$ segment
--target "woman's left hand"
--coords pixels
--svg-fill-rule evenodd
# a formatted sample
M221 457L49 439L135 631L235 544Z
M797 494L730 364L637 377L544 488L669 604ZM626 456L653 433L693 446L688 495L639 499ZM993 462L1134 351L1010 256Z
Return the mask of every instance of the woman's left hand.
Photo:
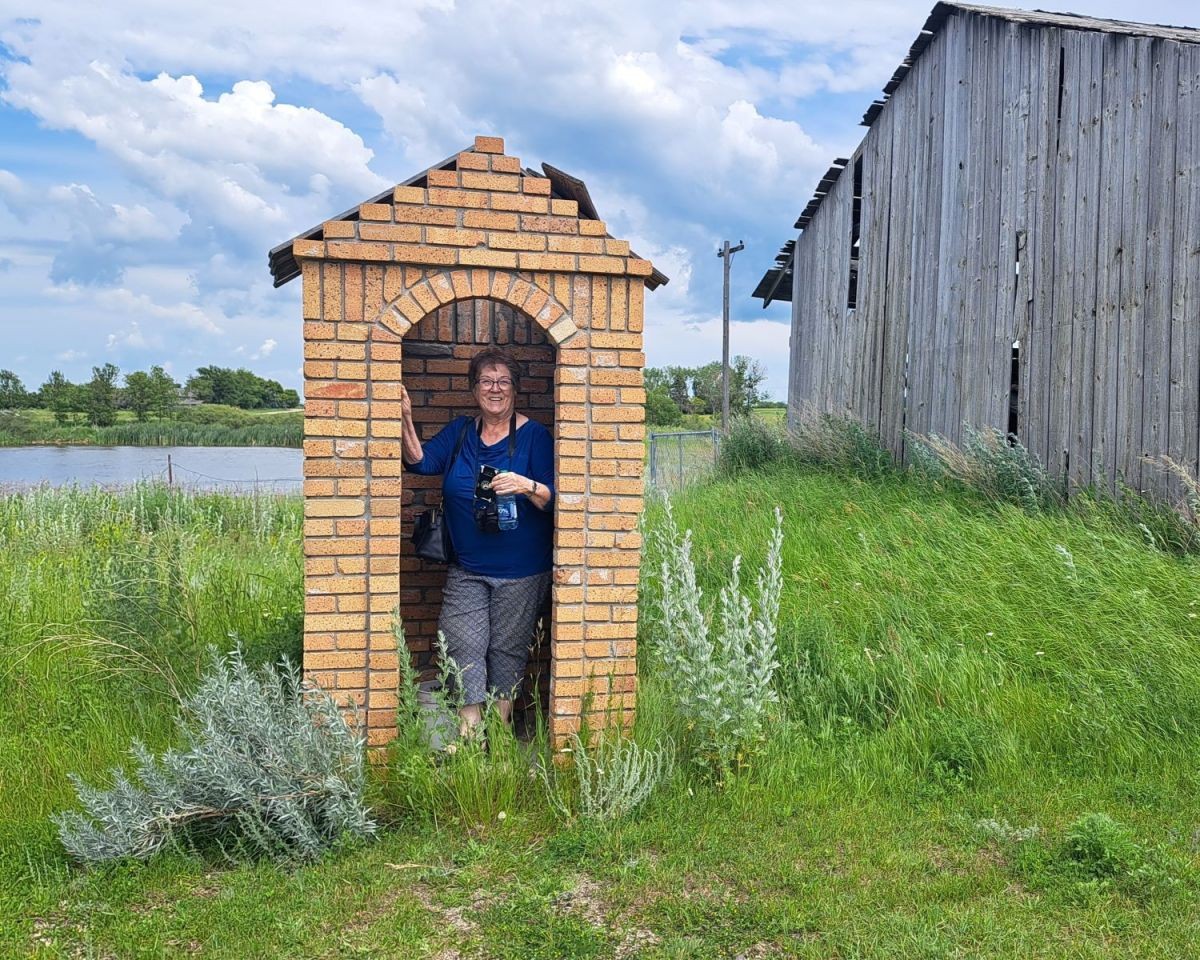
M546 510L551 500L551 492L545 484L535 482L531 479L522 475L511 472L504 472L496 475L491 482L491 488L497 495L524 495L532 505L540 510Z
M533 492L534 486L530 478L511 472L507 471L498 474L492 479L491 488L497 495L529 495Z

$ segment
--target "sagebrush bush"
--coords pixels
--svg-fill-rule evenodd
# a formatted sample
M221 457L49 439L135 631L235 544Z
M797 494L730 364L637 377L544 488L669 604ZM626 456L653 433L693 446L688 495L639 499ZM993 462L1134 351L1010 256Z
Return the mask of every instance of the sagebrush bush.
M373 835L376 826L364 801L364 738L327 694L301 679L300 671L285 659L276 670L267 664L255 672L246 664L239 648L222 657L213 650L211 666L195 691L181 701L177 721L179 745L156 758L139 740L131 746L136 768L132 778L122 770L113 771L113 785L105 790L71 777L83 809L53 816L64 846L72 857L87 864L123 858L147 858L174 841L190 846L210 840L233 858L314 859L340 839Z
M961 447L936 434L925 436L907 434L914 472L928 479L954 481L977 491L995 502L1017 505L1033 515L1064 505L1064 485L1050 476L1032 453L1014 438L992 427L979 430L964 424L964 438Z
M551 808L562 818L601 821L615 820L630 813L646 801L658 784L669 774L674 762L674 746L669 740L651 747L641 747L632 738L613 734L597 736L590 745L576 733L571 733L569 749L573 764L573 782L551 761L541 758L537 768Z
M716 612L705 612L692 555L691 530L680 535L667 500L660 528L654 529L655 555L660 558L654 593L657 599L655 654L671 680L669 691L686 725L694 759L719 777L741 766L762 741L770 705L779 699L772 681L777 667L776 629L782 583L782 512L777 508L764 566L756 576L757 605L742 590L740 580L741 556L734 557L729 579L720 592Z

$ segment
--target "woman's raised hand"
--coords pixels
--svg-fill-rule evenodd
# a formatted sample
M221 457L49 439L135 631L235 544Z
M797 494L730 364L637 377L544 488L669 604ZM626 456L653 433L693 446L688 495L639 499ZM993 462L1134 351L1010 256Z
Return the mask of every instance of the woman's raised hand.
M411 419L412 413L412 406L411 399L405 387L401 384L400 389L400 396L402 407L402 415L404 419Z

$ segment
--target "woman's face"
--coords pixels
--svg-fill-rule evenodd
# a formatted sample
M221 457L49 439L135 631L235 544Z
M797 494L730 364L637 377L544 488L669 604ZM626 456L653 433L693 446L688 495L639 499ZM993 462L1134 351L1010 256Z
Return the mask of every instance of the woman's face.
M480 369L474 390L481 412L492 417L507 416L511 415L515 402L512 374L504 364L487 364Z

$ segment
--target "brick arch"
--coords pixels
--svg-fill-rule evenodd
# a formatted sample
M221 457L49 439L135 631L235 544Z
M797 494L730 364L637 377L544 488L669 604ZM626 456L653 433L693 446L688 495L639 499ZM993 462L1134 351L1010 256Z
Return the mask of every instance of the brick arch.
M568 311L545 286L510 272L478 268L453 270L424 276L384 306L376 321L401 339L418 323L441 307L459 301L474 299L485 299L504 304L529 317L541 328L556 347L565 345L579 330Z

